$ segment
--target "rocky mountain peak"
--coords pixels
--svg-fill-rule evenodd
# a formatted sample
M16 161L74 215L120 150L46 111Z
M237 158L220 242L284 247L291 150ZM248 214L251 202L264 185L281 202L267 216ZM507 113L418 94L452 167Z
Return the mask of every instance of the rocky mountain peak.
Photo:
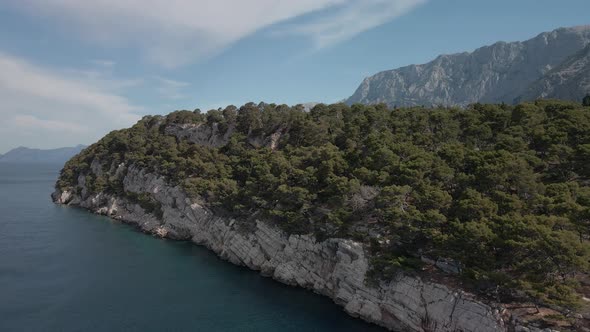
M445 105L452 106L463 106L476 102L502 102L511 103L547 95L556 98L580 100L586 93L577 88L576 93L560 94L566 90L555 85L561 81L549 78L545 84L547 91L538 91L539 81L555 69L565 66L568 61L590 44L590 25L567 28L562 28L542 33L531 39L521 42L499 42L479 48L474 51L439 56L429 63L418 65L412 65L381 72L364 80L353 95L345 102L349 104L358 103L372 104L385 103L391 106ZM570 80L584 76L579 74L584 72L584 62L577 61L576 66L568 66Z

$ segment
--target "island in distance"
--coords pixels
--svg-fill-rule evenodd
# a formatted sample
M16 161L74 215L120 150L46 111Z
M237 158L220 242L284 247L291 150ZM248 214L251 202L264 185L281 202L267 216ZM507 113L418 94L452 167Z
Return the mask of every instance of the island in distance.
M18 147L11 150L0 156L0 162L16 162L39 163L64 163L69 159L76 155L86 147L85 145L77 145L73 147L66 147L51 149L40 149L24 147Z

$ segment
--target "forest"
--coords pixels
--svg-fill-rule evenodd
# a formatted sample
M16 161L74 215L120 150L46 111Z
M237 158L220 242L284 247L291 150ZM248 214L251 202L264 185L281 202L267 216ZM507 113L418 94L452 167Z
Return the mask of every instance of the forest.
M579 280L590 270L590 106L551 99L515 105L474 104L464 108L434 107L388 108L384 105L319 104L307 112L303 107L261 103L208 111L177 111L165 116L146 116L131 128L112 132L69 161L63 169L57 187L64 189L76 187L81 174L91 191L115 193L136 201L146 209L160 215L159 206L148 196L125 192L121 175L112 171L114 164L141 167L164 176L170 184L180 186L189 196L206 204L211 210L230 215L245 224L259 218L274 223L288 233L314 234L319 241L331 237L351 238L365 243L371 252L371 278L376 281L390 279L398 273L423 273L423 257L448 259L460 264L459 278L474 289L502 301L527 300L574 309L582 305ZM216 134L220 144L202 144L172 133L169 128L202 130ZM100 160L105 172L101 177L90 171L93 159Z

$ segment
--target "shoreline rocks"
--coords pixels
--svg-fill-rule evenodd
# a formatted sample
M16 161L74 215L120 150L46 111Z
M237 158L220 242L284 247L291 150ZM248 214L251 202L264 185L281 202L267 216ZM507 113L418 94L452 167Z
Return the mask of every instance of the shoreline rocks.
M56 203L81 207L137 226L144 232L171 239L188 240L206 247L223 259L235 264L248 267L285 284L302 287L329 297L351 315L395 331L471 331L475 332L508 331L501 307L484 303L471 294L417 277L399 274L394 280L372 285L365 279L369 266L369 258L362 244L348 239L330 238L319 242L311 235L290 235L269 223L258 220L250 227L243 227L242 223L235 220L218 216L205 207L190 200L180 188L169 186L163 178L134 167L129 167L123 179L124 191L136 193L149 193L162 207L162 219L145 212L139 205L124 198L104 193L89 193L82 176L77 187L62 191L58 190L51 196Z

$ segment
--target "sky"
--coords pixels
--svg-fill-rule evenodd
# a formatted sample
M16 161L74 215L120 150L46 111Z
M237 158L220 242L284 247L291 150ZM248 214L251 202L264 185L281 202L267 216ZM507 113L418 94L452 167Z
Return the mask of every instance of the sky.
M250 101L293 105L308 102L337 102L351 95L365 76L410 64L427 62L438 55L467 51L498 41L524 40L559 27L590 24L590 0L230 0L0 0L0 154L18 146L45 148L91 144L110 131L128 127L146 114L166 114L174 110L199 108L204 111L233 104L238 106Z

